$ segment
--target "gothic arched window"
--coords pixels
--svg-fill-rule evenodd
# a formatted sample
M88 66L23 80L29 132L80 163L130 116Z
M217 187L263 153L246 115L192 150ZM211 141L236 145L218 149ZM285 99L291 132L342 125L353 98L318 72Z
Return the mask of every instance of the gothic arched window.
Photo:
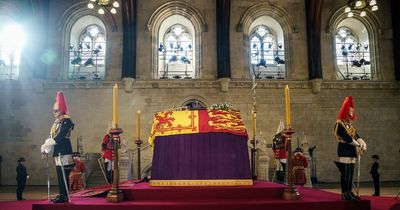
M181 105L184 107L186 107L190 109L207 109L207 107L204 102L200 101L202 100L195 99L191 99L187 101L186 101Z
M99 24L85 25L80 25L87 22L87 21L80 22L79 19L72 29L71 34L70 44L68 79L78 79L83 80L92 79L96 80L100 79L104 79L106 74L105 69L106 47L106 33L104 25ZM95 18L94 16L89 18ZM89 16L85 17L88 18Z
M183 25L179 24L175 24L168 28L162 37L160 37L160 41L158 51L159 62L158 65L158 77L161 79L172 79L170 78L179 79L191 79L195 78L194 52L194 42L193 37L190 31Z
M251 75L256 77L258 79L285 79L285 56L283 38L283 33L276 33L273 28L263 24L258 25L254 26L250 32L249 38L250 64L250 69ZM277 23L273 25L279 30L282 31L282 30ZM267 22L273 20L270 18L266 18ZM277 36L281 35L281 37Z
M337 68L337 73L336 78L340 80L370 80L372 76L371 73L371 68L370 51L368 35L365 29L360 29L358 35L356 31L346 26L341 26L337 28L335 35L336 60Z
M11 79L16 81L19 77L20 63L23 44L24 44L25 36L23 29L18 25L8 21L8 24L2 24L1 17L2 17L0 14L0 80Z

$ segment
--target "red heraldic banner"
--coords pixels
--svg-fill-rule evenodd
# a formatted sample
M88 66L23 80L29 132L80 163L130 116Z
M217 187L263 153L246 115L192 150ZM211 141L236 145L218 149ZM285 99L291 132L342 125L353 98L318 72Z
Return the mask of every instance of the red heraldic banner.
M236 110L224 110L212 109L210 110L188 110L172 111L170 110L162 112L155 112L151 134L149 138L149 143L153 146L155 137L160 136L165 136L185 134L220 132L230 133L238 135L247 136L247 131L240 116L240 112Z

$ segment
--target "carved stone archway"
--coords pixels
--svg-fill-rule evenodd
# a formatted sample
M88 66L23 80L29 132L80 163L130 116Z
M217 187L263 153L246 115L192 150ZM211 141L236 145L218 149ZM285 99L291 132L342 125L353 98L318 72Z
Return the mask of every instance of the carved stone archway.
M60 46L61 52L60 51L62 65L61 76L60 74L61 79L68 79L69 55L69 49L71 37L71 31L75 23L82 17L90 15L96 17L102 21L106 28L106 43L110 43L111 36L110 38L109 32L118 30L116 21L113 15L107 10L106 10L105 14L101 15L94 10L87 9L86 2L81 2L75 4L65 11L61 17L58 23L58 29L61 33L62 46ZM109 67L109 61L111 57L111 53L106 53L105 64L105 78L107 78L108 71ZM111 48L109 44L106 47L106 52L110 52Z
M258 18L264 16L268 16L272 18L278 22L281 27L283 31L284 42L285 56L286 76L284 77L290 79L289 74L292 70L292 63L293 48L291 47L292 37L292 32L295 28L293 21L288 12L284 9L272 3L268 2L262 2L254 5L248 8L245 12L240 19L239 23L238 23L235 31L243 33L244 47L244 54L245 64L244 75L249 75L250 62L249 53L249 38L251 31L250 25Z
M367 16L362 17L357 13L352 17L359 21L364 25L367 30L369 39L369 43L371 56L370 55L371 63L371 78L375 78L378 80L382 79L382 72L377 70L381 69L379 48L379 41L378 36L381 32L381 25L378 19L374 13L369 10L366 10ZM347 13L344 13L345 6L340 8L332 15L326 28L326 33L330 33L332 46L335 46L335 38L336 30L341 22L347 18ZM333 58L335 67L333 69L337 71L336 61L336 57ZM335 71L332 75L336 75ZM335 56L335 53L331 54Z
M171 1L160 6L154 11L148 21L147 25L147 29L151 32L152 42L152 62L151 66L152 72L152 77L157 79L158 65L158 54L159 32L161 26L164 21L169 17L173 15L178 15L182 16L187 19L193 24L195 31L194 37L195 39L195 71L196 73L195 78L201 78L201 74L202 52L202 32L207 32L207 25L203 16L196 8L186 2L178 1Z

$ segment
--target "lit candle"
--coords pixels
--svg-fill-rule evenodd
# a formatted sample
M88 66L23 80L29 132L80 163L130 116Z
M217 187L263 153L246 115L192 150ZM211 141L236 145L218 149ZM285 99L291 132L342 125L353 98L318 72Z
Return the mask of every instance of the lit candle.
M286 113L286 122L287 128L290 128L291 126L290 109L290 92L289 87L290 86L286 85L285 90L285 97Z
M255 125L255 113L253 109L252 113L251 118L252 116L252 130L253 136L255 139L255 134L256 130Z
M118 124L117 110L117 106L118 90L118 86L116 82L113 88L113 122L114 128L117 128Z
M137 112L137 138L139 141L140 137L140 114L141 114L140 110L138 111Z

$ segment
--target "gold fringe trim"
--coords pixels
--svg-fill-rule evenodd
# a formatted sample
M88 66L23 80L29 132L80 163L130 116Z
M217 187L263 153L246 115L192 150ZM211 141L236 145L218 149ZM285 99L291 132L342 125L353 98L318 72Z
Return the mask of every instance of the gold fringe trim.
M342 139L337 133L338 128L339 124L345 129L347 134L354 139L356 139L356 130L350 122L349 124L349 128L347 128L344 122L340 120L337 120L335 125L334 132L336 138L339 142L344 143L348 143Z
M233 180L225 179L216 179L214 180L150 180L150 185L153 186L249 186L253 185L253 180L249 179L237 179Z

